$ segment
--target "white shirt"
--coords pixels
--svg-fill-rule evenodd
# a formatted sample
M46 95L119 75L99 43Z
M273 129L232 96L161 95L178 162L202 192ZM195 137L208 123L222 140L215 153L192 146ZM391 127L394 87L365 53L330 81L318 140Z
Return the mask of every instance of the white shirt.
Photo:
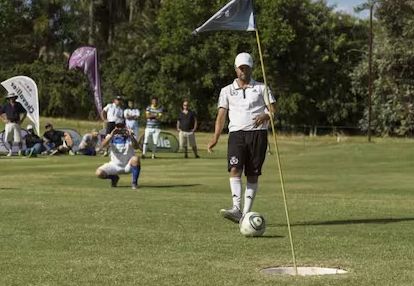
M131 158L134 156L135 152L134 148L133 148L131 140L129 137L125 137L121 135L114 135L114 136L111 140L110 144L111 152L110 151L111 157L111 163L115 164L119 166L126 166ZM107 137L111 135L109 134L108 133Z
M127 127L128 126L132 126L137 123L137 119L127 119L128 116L140 117L140 113L139 109L131 109L129 108L124 110L124 117L126 120Z
M117 106L113 103L110 103L106 105L103 110L107 113L107 121L110 122L115 122L120 119L123 119L123 110L121 107Z
M246 89L244 90L239 86L236 80L231 84L223 88L220 93L218 105L218 108L224 108L228 110L229 122L229 132L241 131L263 130L267 130L268 126L268 122L257 127L254 126L255 124L254 118L259 115L265 113L269 113L269 112L266 106L264 94L265 92L265 85L252 79ZM275 101L274 97L273 97L269 88L267 87L270 104L274 103Z

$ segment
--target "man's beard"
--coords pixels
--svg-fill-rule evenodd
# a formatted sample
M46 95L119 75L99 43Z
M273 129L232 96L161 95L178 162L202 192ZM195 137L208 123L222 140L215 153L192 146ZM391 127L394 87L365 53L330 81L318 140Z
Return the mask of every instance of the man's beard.
M239 79L246 82L249 81L250 77L250 76L245 74L241 74L239 77Z

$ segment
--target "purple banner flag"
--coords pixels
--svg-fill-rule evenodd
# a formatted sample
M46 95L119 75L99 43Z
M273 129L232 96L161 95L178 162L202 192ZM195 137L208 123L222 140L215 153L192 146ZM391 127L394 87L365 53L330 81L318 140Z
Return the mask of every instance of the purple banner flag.
M102 111L102 99L100 82L100 78L98 68L97 52L96 48L92 47L80 47L73 52L69 60L69 69L79 69L83 71L87 76L89 80L94 96L94 101L99 115Z
M202 25L192 32L195 34L206 31L223 30L255 31L256 27L255 23L252 0L231 0L222 8Z

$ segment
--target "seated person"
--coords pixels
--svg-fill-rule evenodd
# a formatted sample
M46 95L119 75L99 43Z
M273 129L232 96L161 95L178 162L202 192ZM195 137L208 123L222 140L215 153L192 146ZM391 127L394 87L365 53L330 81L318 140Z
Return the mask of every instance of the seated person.
M79 145L79 149L76 154L88 155L89 156L94 156L96 155L96 151L99 140L98 136L99 134L95 129L90 133L88 133L84 135L80 144Z
M54 155L59 153L62 154L66 154L70 151L73 144L73 143L72 139L69 133L57 130L54 129L52 124L48 122L45 126L46 131L43 135L45 143L50 150L50 155Z
M32 125L28 124L26 128L27 132L26 136L24 138L26 145L25 155L29 157L35 157L42 152L45 148L43 145L43 140L37 135L35 133Z

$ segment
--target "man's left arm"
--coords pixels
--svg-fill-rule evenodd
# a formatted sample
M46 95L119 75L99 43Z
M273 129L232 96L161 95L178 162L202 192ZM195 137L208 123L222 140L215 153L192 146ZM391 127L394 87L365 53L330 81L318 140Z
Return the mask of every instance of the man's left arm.
M271 103L273 104L267 105L267 110L268 112L263 113L259 115L254 118L255 123L255 127L257 127L261 125L270 120L270 117L274 118L274 115L276 111L276 103Z
M19 117L21 113L22 114L23 114L21 118L20 116L20 120L19 123L22 123L25 119L27 115L27 111L20 103L20 112Z
M197 118L198 117L194 116L194 126L192 130L192 132L195 132L197 130L198 124Z
M26 112L22 114L24 115L20 118L20 122L18 123L22 123L25 119L27 115L27 112Z
M163 108L162 108L157 112L156 117L159 121L163 116L164 112Z

